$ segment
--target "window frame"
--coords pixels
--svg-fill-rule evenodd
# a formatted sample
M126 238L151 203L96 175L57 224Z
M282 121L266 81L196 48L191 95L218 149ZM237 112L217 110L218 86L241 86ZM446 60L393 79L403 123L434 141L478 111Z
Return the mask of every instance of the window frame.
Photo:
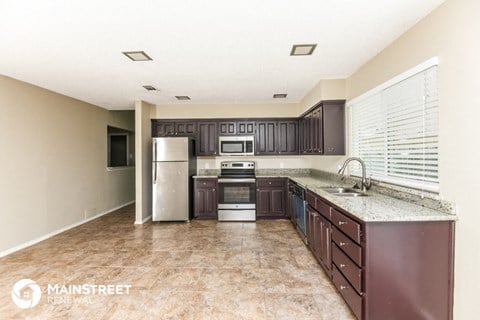
M354 145L355 140L354 135L354 125L353 108L357 105L370 99L382 98L382 93L388 89L404 81L428 70L433 67L438 67L439 62L436 56L418 65L387 81L359 96L351 100L347 101L346 105L348 109L349 121L349 155L357 157L360 155L355 153L355 149L359 147ZM372 174L372 178L377 181L426 191L438 193L440 186L440 171L438 165L440 160L439 143L439 125L438 121L439 113L438 84L438 68L435 69L436 101L436 115L437 119L436 134L436 170L437 177L436 182L429 182L422 180L409 179L408 177L402 178L398 178L389 175L389 170L385 169L384 174L380 173ZM382 148L384 157L383 162L384 166L396 158L388 158L388 149L392 145L386 142L387 133L383 133L385 137ZM385 110L385 119L383 113L379 116L384 123L380 124L386 127L383 129L388 130L387 119L388 110ZM348 171L354 176L359 176L359 168L355 167ZM385 102L381 100L381 108L386 108Z

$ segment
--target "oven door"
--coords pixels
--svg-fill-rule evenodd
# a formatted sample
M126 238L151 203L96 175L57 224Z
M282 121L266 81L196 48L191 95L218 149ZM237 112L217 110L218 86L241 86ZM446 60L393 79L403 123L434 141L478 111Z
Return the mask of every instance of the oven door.
M255 183L255 179L251 178L232 178L230 179L222 178L218 180L218 209L233 209L240 210L251 209L255 209L256 195Z

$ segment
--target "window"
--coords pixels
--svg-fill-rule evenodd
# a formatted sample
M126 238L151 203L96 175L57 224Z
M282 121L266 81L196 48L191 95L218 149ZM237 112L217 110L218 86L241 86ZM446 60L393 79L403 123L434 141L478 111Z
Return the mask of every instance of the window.
M371 174L374 179L400 185L431 191L438 191L439 178L438 167L438 114L437 63L435 59L417 67L356 99L349 101L351 125L351 155L364 159L367 170L367 174ZM355 175L361 175L360 167L356 165L351 172Z

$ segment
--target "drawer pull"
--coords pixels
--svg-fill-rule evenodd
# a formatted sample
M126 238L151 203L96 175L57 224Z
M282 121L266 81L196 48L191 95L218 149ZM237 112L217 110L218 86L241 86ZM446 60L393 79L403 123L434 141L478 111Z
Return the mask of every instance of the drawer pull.
M340 290L344 290L348 288L347 286L340 285Z
M346 267L348 265L344 264L340 264L339 267L342 269Z
M208 183L204 182L203 181L203 185L206 185Z
M341 242L339 244L340 247L343 247L347 245L349 243Z
M348 223L344 221L338 221L338 225L340 226Z

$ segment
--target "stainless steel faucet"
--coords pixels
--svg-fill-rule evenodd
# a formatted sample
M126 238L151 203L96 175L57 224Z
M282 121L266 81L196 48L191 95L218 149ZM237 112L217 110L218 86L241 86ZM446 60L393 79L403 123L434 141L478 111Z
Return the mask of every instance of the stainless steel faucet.
M361 189L364 193L365 192L371 187L371 178L367 179L366 174L366 169L364 161L357 157L351 157L347 159L346 160L341 168L340 170L339 168L338 175L339 173L343 179L344 175L344 172L349 162L354 161L355 161L359 162L362 168L362 176Z

